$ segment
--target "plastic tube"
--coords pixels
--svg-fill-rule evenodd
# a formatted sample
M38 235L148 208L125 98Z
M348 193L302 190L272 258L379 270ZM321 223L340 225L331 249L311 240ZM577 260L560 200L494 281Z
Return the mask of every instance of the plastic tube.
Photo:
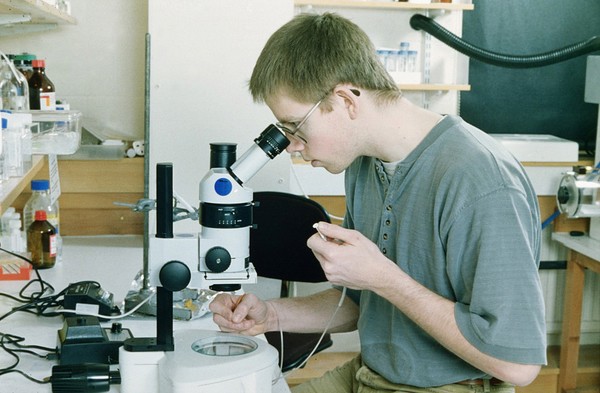
M410 26L416 30L423 30L457 51L482 62L502 67L511 68L532 68L546 66L564 61L592 52L600 50L600 36L594 36L584 41L551 51L538 54L528 55L512 55L497 53L480 48L465 41L451 32L447 30L430 18L420 14L414 14L410 20Z

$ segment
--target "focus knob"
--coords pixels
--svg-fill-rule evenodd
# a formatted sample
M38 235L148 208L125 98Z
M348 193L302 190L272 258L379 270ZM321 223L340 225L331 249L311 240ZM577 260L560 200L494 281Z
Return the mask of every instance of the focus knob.
M212 248L207 251L205 259L206 267L213 272L217 273L221 273L225 271L230 267L231 263L231 255L225 248L216 246Z
M188 267L182 262L174 260L166 263L160 270L159 277L161 284L167 290L174 292L182 290L186 288L190 282L191 278L191 273Z

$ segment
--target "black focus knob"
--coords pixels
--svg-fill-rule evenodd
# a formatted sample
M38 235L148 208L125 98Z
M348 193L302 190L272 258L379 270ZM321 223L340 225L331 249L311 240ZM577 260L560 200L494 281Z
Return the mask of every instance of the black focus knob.
M569 201L570 197L568 188L564 186L561 186L558 191L557 198L557 199L560 204L565 204Z
M207 251L205 258L205 263L207 268L213 272L217 273L221 273L225 271L230 267L231 263L231 255L225 248L216 246L212 248Z
M168 290L174 292L185 289L191 281L191 273L188 267L182 262L174 260L166 263L161 269L159 275L159 279L163 287Z

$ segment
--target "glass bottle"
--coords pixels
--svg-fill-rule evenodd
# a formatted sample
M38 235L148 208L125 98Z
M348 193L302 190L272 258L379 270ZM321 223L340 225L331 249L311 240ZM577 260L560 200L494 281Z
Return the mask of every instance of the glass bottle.
M29 110L29 90L28 83L24 75L18 71L11 59L2 54L3 62L0 71L0 94L2 101L2 109L11 110Z
M34 268L41 269L50 268L54 266L56 262L57 245L55 228L46 220L46 211L38 209L35 213L35 220L28 229L27 238L27 249L31 254L30 259Z
M30 198L26 203L23 209L23 216L24 228L28 228L34 220L36 210L45 210L47 214L47 219L59 232L59 214L58 205L51 203L49 180L45 179L37 179L31 181L31 189L32 193Z
M12 79L12 75L9 66L7 62L3 61L0 68L0 109L3 109L7 110L11 109L11 102L17 94L17 86L13 83Z
M33 110L56 110L56 97L54 84L51 81L47 76L45 70L45 60L37 59L32 61L33 71L34 71L28 82L29 87L30 107Z
M47 219L56 230L57 244L57 251L59 260L61 259L62 251L62 239L60 235L60 213L58 200L51 204L50 187L49 179L37 179L31 181L31 196L24 206L23 211L23 222L24 228L28 228L35 219L35 210L45 210L47 215Z
M20 53L22 54L13 55L13 61L16 67L25 77L27 82L33 73L32 61L36 59L35 55L27 53Z

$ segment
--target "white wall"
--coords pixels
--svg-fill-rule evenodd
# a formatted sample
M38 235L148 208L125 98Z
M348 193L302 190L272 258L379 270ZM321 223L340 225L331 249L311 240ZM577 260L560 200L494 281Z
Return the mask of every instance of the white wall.
M144 99L144 58L145 36L147 29L147 0L105 0L99 1L71 0L72 15L77 19L77 25L59 25L57 29L47 32L0 37L0 50L6 53L30 52L36 54L38 58L46 60L47 74L54 84L59 99L64 99L71 104L72 109L82 111L84 118L84 124L94 130L100 130L106 138L133 140L143 139Z
M291 0L256 0L212 2L199 2L195 0L149 0L149 30L151 37L151 93L150 141L148 150L150 155L150 192L154 195L155 164L161 162L173 162L174 189L191 205L198 206L198 184L209 169L210 143L221 142L236 143L238 158L253 144L253 140L275 119L266 105L254 103L248 89L248 83L256 60L270 35L293 16L293 4ZM267 163L246 185L256 190L288 190L290 159L286 152ZM187 220L176 223L174 230L180 232L200 230L197 223Z

